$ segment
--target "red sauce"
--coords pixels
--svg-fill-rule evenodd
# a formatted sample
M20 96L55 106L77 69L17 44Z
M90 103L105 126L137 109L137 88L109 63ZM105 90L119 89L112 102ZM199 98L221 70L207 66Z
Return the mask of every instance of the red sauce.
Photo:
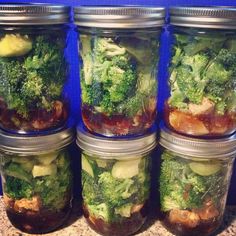
M96 231L96 232L105 236L124 236L131 235L138 231L141 228L145 221L148 213L147 204L147 202L139 212L137 212L133 213L130 217L125 217L120 220L121 221L113 222L105 222L103 219L99 218L95 218L94 216L90 216L88 211L85 205L83 205L83 207L84 215L88 223L92 229Z
M179 223L174 223L170 222L169 217L169 213L163 213L163 217L162 222L163 226L169 231L175 235L180 236L206 236L210 235L216 231L221 224L222 220L222 217L217 217L207 220L201 220L199 224L195 227L187 227L186 225Z
M54 102L52 111L48 111L45 109L31 109L27 118L22 117L16 110L12 109L8 109L7 105L0 96L0 128L10 131L36 131L47 130L52 128L56 128L64 125L68 117L68 103L60 101L59 100Z
M68 204L65 208L60 210L61 211L50 211L46 209L41 209L41 210L36 212L36 211L27 210L20 212L15 211L14 209L8 208L7 209L7 215L12 225L24 232L28 233L39 234L51 232L61 226L65 221L69 215L71 208L72 207Z
M166 102L164 113L165 124L170 128L181 134L186 134L191 136L216 137L220 136L229 135L236 131L236 113L227 113L223 115L217 115L214 111L208 114L194 115L190 113L181 111L175 108L171 108Z
M156 110L152 111L148 110L140 114L135 115L135 117L127 117L124 115L116 114L109 116L103 113L100 113L96 111L91 107L84 105L82 107L82 117L85 125L90 131L104 135L117 135L117 136L137 134L143 134L146 130L150 128L155 121L156 115Z

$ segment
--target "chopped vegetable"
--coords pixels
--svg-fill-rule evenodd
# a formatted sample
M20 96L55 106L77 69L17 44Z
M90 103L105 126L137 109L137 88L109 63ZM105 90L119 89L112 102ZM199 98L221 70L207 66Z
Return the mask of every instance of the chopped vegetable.
M149 174L149 160L142 160L149 157L137 158L125 161L107 160L103 160L82 155L82 162L86 163L86 168L82 167L82 194L85 208L93 219L101 219L107 223L119 222L124 218L130 218L134 212L139 212L143 207L149 196L150 181ZM106 162L106 165L99 165L100 161Z
M231 133L235 130L236 117L235 108L236 106L235 99L236 59L236 53L231 50L232 40L236 43L234 36L229 37L222 35L185 35L175 33L175 44L173 50L172 64L170 70L170 77L169 81L170 89L170 96L166 104L167 122L172 128L179 132L191 135L200 136L223 135Z
M3 184L4 194L9 198L9 207L13 207L16 212L20 211L24 211L32 208L27 208L37 203L37 211L41 211L42 209L53 210L60 210L65 207L70 199L72 183L70 166L68 156L62 151L59 155L57 151L52 153L45 155L45 154L37 156L20 157L14 156L14 158L5 157L11 161L9 162L3 162L3 175L6 181Z
M223 161L199 160L194 159L190 160L180 157L169 151L164 151L162 155L162 159L160 179L160 196L161 210L165 213L166 219L176 231L172 232L188 232L188 230L193 229L200 230L202 224L205 228L206 221L209 225L221 220L222 202L227 192L228 176L228 163ZM176 227L178 224L178 230Z
M7 129L27 130L37 130L46 129L57 125L65 119L66 114L64 101L62 101L62 93L63 87L66 77L66 73L64 55L64 38L62 37L47 35L33 35L7 34L0 39L0 95L0 105L1 109L0 116L0 125Z
M80 53L82 61L81 72L81 90L83 119L90 130L103 134L124 135L130 133L139 133L141 129L146 129L151 126L155 119L157 86L156 81L156 69L158 58L157 52L158 46L155 33L147 36L140 37L119 37L121 38L99 37L82 34L80 36ZM154 109L152 104L151 100L155 100L154 105ZM114 126L118 126L117 130ZM144 122L146 126L143 127Z
M32 42L27 35L23 36L22 36L18 34L7 34L2 38L0 40L0 57L13 57L22 56L26 54L31 51L32 47Z

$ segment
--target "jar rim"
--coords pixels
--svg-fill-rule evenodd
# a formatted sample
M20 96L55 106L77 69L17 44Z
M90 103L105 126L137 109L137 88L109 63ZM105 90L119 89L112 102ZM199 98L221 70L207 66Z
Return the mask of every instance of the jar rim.
M65 24L70 22L70 17L71 7L64 5L55 5L44 3L21 3L23 4L17 3L0 3L0 25L48 25L61 24Z
M75 137L75 133L73 127L65 127L60 129L48 132L43 133L39 135L31 134L33 135L25 134L15 134L7 132L0 130L0 152L6 152L12 154L17 154L34 155L40 153L46 153L52 150L58 150L63 148L70 144L74 141Z
M120 28L124 29L147 28L151 28L160 27L164 25L165 21L165 8L161 7L147 6L138 6L121 5L119 6L82 6L74 8L74 14L75 24L82 27L108 28L113 28L117 29Z
M169 11L170 15L170 24L172 25L186 27L211 28L218 29L236 29L236 7L230 6L223 6L225 7L217 6L179 6L177 7L170 7Z
M131 158L129 157L140 155L144 155L150 152L155 148L157 144L156 139L156 127L149 131L145 134L141 136L131 137L107 137L93 134L86 129L81 123L77 127L77 138L76 142L79 147L84 151L89 153L92 155L99 156L103 159L109 159L113 158L121 160Z
M173 152L187 156L198 158L212 159L225 158L230 158L235 157L236 153L236 133L228 137L211 139L195 138L190 137L175 133L169 129L162 123L160 125L160 138L159 142L161 146Z

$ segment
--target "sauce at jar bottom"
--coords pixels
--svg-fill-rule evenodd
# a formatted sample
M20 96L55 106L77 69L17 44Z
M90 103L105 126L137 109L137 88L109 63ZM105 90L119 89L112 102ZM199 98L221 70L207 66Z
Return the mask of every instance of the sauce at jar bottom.
M168 213L167 213L163 215L162 223L165 228L169 231L175 235L180 236L208 236L213 234L219 227L221 225L222 219L223 218L219 217L207 220L201 220L198 225L197 225L194 227L189 227L185 225L180 223L176 223L170 222L168 215Z
M106 222L100 218L95 218L94 216L90 216L88 211L85 205L83 205L83 208L84 216L86 219L91 228L97 232L98 233L107 236L124 236L131 235L140 230L146 219L148 214L148 208L147 203L145 203L141 210L138 212L132 214L129 218L125 218L125 217L121 220L117 222L112 222L110 223Z
M178 133L187 135L191 136L212 137L224 136L232 134L236 129L236 113L230 113L223 115L219 115L214 113L198 115L194 115L190 113L184 112L174 108L169 107L167 102L165 106L164 118L167 125L170 129L174 129Z
M86 127L92 132L101 134L107 136L111 135L122 136L122 135L143 134L146 130L150 128L155 121L156 115L156 111L146 111L141 114L131 118L121 115L114 115L108 116L105 114L96 112L93 108L84 105L82 108L82 117Z
M21 212L17 212L10 208L7 208L6 212L9 219L12 224L13 225L17 228L24 232L38 234L51 232L61 226L69 216L71 209L71 207L68 203L68 206L58 211L50 211L45 209L41 209L40 211L25 210Z
M59 127L64 125L68 117L69 110L68 107L69 107L67 102L63 102L58 100L54 102L52 111L48 111L45 109L40 109L30 110L29 117L25 118L18 114L16 110L9 109L3 99L0 96L0 127L5 130L18 131L18 130L29 131L39 131Z

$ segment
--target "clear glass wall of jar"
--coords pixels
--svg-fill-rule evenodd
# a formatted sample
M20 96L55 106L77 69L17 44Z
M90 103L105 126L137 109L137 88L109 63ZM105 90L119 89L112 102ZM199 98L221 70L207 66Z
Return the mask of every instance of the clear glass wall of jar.
M78 26L79 36L80 72L82 118L85 125L90 131L107 136L116 136L142 134L154 123L156 116L157 92L157 68L158 60L159 38L165 15L164 9L160 8L132 7L81 7L75 9L75 22Z
M136 232L141 228L147 217L148 211L148 204L150 188L150 176L151 152L156 145L155 136L155 132L146 134L145 136L134 139L113 139L103 138L92 135L80 126L77 130L77 144L82 150L82 187L83 207L84 215L91 228L103 235L111 235L115 236L122 235L130 235Z
M69 153L69 144L73 141L74 137L73 133L71 129L67 129L57 133L35 137L29 136L10 135L9 133L0 132L0 145L1 161L0 165L1 169L3 192L3 197L6 208L7 215L11 223L17 228L25 232L38 234L52 231L62 225L69 215L72 205L72 173L70 165L71 161Z
M68 28L67 24L70 18L70 8L62 6L55 6L43 4L37 5L25 4L16 5L0 4L0 105L0 127L5 130L18 133L26 133L35 132L58 128L63 126L67 120L69 111L69 103L68 99L63 91L64 86L67 80L67 72L68 72L65 54L67 46L67 32Z
M221 225L225 209L226 201L232 173L233 164L236 154L235 146L236 142L235 136L223 139L214 139L208 140L188 138L172 132L163 126L161 132L160 145L162 146L160 180L160 199L161 219L164 226L171 232L179 236L187 236L191 235L196 236L203 236L212 235L218 228Z
M174 7L170 9L170 15L172 42L172 57L170 67L170 71L169 84L170 94L165 104L165 123L172 129L180 133L193 136L208 137L224 136L232 134L236 129L236 75L235 71L236 63L236 16L235 9L227 8L189 7Z

